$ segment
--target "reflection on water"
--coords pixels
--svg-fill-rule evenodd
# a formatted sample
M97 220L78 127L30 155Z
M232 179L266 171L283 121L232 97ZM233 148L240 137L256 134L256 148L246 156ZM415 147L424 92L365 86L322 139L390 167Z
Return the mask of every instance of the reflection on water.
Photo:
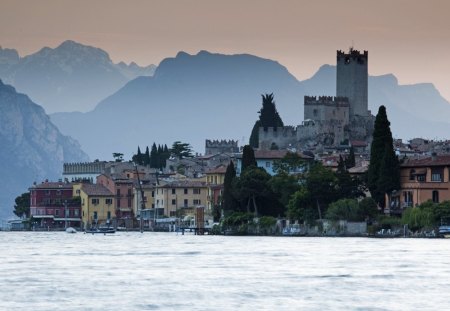
M119 232L113 235L70 234L51 232L0 232L0 310L28 310L246 310L413 310L450 309L447 293L450 289L450 241L442 239L408 239L241 237L178 235L174 233L133 233Z

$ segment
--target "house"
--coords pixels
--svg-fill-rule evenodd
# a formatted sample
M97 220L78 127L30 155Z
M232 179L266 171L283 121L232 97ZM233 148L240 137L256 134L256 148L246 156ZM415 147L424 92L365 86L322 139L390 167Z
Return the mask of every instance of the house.
M82 227L84 230L99 226L116 226L116 218L114 200L114 194L104 186L99 184L82 183L74 184L73 190L74 196L79 196L81 201L82 219Z
M73 197L73 184L66 182L50 182L47 180L39 184L35 184L29 188L30 194L30 214L34 223L33 224L35 229L41 228L48 229L62 229L67 226L77 227L77 228L81 226L81 207L79 199Z
M193 213L195 207L207 205L207 196L208 190L205 178L200 179L191 179L163 182L159 185L156 186L156 195L155 193L156 209L164 209L164 216L175 217L185 214Z
M433 155L435 156L412 159L407 159L400 165L400 190L393 194L391 201L387 206L389 210L386 212L395 213L401 213L405 208L419 205L429 200L438 203L446 200L450 200L450 180L449 176L450 162L450 155Z
M264 168L268 174L272 175L272 176L276 174L274 167L274 163L284 158L289 151L287 150L255 150L254 153L256 162L258 167ZM238 177L241 173L242 163L242 153L237 155L236 156L236 173ZM302 159L306 161L310 161L314 159L313 158L302 153L298 152L296 154Z
M225 175L227 169L227 165L221 164L212 169L208 170L206 173L206 178L208 187L207 206L208 210L212 210L213 207L220 204L220 198L223 192Z

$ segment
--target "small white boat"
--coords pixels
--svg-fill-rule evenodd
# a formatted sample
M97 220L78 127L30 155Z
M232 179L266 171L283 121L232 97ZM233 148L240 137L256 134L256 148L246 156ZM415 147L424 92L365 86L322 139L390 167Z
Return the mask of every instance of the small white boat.
M77 230L76 229L72 227L69 227L65 229L66 233L77 233Z
M443 225L439 227L439 235L444 237L445 238L450 238L450 225Z

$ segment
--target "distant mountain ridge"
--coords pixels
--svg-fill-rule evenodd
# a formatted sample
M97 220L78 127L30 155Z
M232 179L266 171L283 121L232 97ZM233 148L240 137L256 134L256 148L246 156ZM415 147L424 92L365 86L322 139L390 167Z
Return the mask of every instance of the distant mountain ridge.
M129 81L139 76L151 76L154 72L156 65L141 67L134 63L128 65L124 63L114 64L111 60L107 52L101 49L77 43L68 39L54 49L46 47L33 54L20 58L16 50L10 49L0 49L0 78L6 83L13 85L18 91L26 93L36 102L43 106L48 112L69 111L88 111L94 108L97 103L123 86Z
M6 85L0 80L0 144L1 148L0 157L0 189L0 219L12 215L14 198L27 191L34 181L39 182L45 179L61 179L63 162L79 162L89 160L88 156L80 149L80 145L73 139L67 136L63 136L45 113L43 108L31 101L26 95L18 93L12 86Z
M194 56L181 51L173 58L167 58L160 63L153 77L140 77L131 81L118 91L100 102L95 109L87 113L58 113L51 116L62 132L76 137L93 158L110 159L112 152L122 152L130 156L140 146L150 145L154 141L163 142L169 145L174 141L179 140L191 143L197 152L203 153L205 139L220 139L224 138L240 140L240 144L247 144L252 126L258 117L257 113L261 107L261 93L274 93L276 105L284 124L297 126L303 122L303 97L307 95L318 96L322 95L335 96L336 66L323 65L314 76L304 81L298 81L285 67L274 61L247 54L235 55L214 54L206 51L201 51ZM432 138L446 136L450 129L450 123L446 122L445 117L450 110L450 104L442 98L432 84L399 85L393 74L369 78L369 106L373 114L377 113L379 105L386 105L394 136L407 139L422 136ZM81 129L78 124L84 125Z

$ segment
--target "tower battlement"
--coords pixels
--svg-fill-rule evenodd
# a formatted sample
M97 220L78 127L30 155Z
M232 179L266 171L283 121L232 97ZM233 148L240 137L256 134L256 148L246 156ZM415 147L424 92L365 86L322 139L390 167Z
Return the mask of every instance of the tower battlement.
M344 97L334 96L304 96L304 105L321 105L337 107L349 107L349 103L348 98Z
M222 153L234 153L239 152L238 141L232 140L208 140L208 138L205 142L205 155L211 154Z

